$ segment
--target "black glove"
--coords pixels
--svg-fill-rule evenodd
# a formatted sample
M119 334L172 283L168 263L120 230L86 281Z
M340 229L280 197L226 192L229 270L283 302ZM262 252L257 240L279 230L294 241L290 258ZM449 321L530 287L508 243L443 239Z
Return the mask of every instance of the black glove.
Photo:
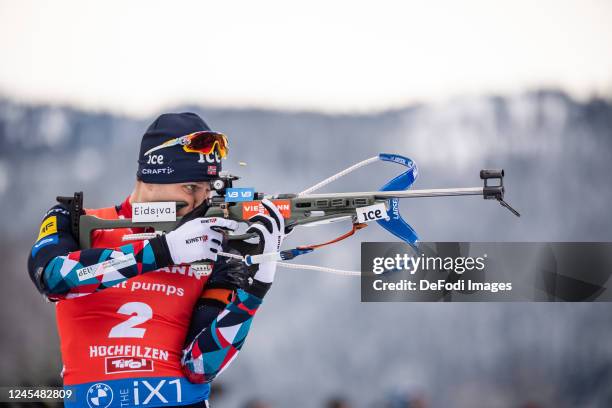
M207 283L207 288L219 288L235 290L239 288L244 288L248 286L252 274L242 260L220 256L214 264L212 273ZM243 256L236 249L230 248L228 245L223 247L224 252L228 252L236 255Z

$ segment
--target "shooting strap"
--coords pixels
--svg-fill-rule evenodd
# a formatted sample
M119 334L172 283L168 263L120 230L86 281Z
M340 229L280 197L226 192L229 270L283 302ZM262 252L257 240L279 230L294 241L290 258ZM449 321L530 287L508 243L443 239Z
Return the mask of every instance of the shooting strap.
M313 250L318 248L338 242L347 238L355 234L355 232L368 226L364 223L353 223L352 229L346 233L334 239L320 244L316 244L305 246L299 246L296 248L300 250L307 249Z

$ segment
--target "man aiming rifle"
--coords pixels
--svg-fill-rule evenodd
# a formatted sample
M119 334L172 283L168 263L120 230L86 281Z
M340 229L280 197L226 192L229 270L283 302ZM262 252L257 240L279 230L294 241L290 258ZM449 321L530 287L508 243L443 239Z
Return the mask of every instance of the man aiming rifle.
M79 206L55 205L44 215L39 234L28 259L29 274L38 290L55 303L62 355L64 387L73 391L76 397L65 399L65 406L114 407L201 407L208 406L209 382L232 362L244 343L253 317L274 279L276 264L273 260L246 267L243 262L216 255L222 251L231 253L224 234L237 228L237 222L221 217L203 217L211 190L210 182L218 177L222 160L227 154L227 138L223 135L212 131L202 119L193 113L162 114L148 129L142 138L136 184L132 193L119 205L110 208L80 210ZM82 213L109 220L131 218L135 203L184 202L185 206L175 211L184 218L175 230L151 239L126 241L124 237L149 232L142 228L101 229L91 234L91 248L80 248L76 221ZM285 222L278 208L267 199L261 202L269 214L254 215L247 233L258 235L260 244L248 247L252 255L278 252L285 234Z

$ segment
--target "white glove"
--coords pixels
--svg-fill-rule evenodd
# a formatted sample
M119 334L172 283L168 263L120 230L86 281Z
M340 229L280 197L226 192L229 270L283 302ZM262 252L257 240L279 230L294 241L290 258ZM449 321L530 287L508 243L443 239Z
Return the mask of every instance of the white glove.
M218 217L210 217L208 218L197 218L189 221L175 230L170 232L165 235L166 240L173 263L178 264L190 263L202 260L209 260L216 261L218 251L220 251L223 238L222 229L234 231L238 225L236 221Z
M262 204L270 215L258 214L248 220L253 223L247 230L246 233L256 233L259 237L259 252L263 254L276 253L280 251L281 245L285 235L285 221L279 209L268 199L263 199ZM273 281L276 269L276 261L270 261L261 263L257 265L258 269L253 278L261 282L270 283Z

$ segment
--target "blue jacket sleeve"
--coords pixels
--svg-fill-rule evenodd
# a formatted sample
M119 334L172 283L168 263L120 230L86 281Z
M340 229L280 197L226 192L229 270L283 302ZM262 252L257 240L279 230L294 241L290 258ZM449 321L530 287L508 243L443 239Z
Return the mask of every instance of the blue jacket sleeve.
M170 265L170 257L164 240L156 238L122 246L118 248L94 248L80 250L77 239L73 234L70 224L70 213L64 206L56 205L47 212L41 224L38 237L30 252L28 260L28 269L30 277L38 290L52 300L58 300L91 294L117 284L132 277ZM117 272L112 274L113 279L102 279L103 274L108 271Z

